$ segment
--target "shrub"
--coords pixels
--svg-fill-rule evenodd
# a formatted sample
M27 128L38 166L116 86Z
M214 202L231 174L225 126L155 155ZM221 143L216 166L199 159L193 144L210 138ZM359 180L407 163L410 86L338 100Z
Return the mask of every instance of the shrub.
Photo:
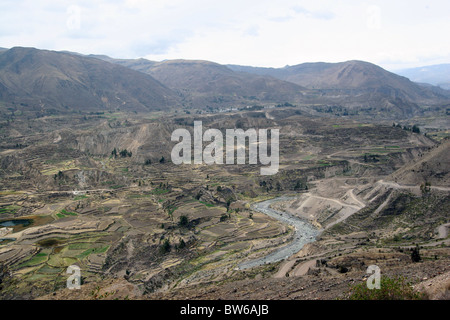
M189 220L187 216L183 215L179 217L179 225L183 227L187 226L189 224Z
M349 290L348 294L347 299L352 300L420 300L424 298L424 294L414 291L410 283L406 281L405 277L390 278L386 276L382 276L380 280L380 289L371 289L367 288L366 282L361 283L354 286Z
M411 258L412 262L419 262L421 259L419 250L419 246L417 244L416 247L412 250L411 254Z
M178 246L179 249L182 249L186 247L186 244L184 240L182 239L181 239Z
M164 253L170 252L171 248L171 247L170 243L168 239L166 239L163 243L161 247L160 246L160 250L161 254L166 254Z

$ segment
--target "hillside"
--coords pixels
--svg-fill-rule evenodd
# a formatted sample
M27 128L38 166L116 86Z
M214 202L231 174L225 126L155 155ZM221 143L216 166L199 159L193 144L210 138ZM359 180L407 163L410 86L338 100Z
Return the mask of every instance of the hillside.
M409 185L419 185L427 182L431 184L431 186L448 186L450 181L450 164L449 160L450 156L450 140L446 140L439 145L432 147L426 152L420 153L417 158L412 161L392 174L392 178L399 183Z
M438 110L450 103L450 93L438 87L421 85L413 82L406 78L387 71L371 63L360 61L350 61L339 63L307 63L281 68L261 68L231 65L222 65L208 61L190 60L170 60L158 62L141 59L131 60L117 59L102 56L98 57L151 75L164 84L180 93L183 97L185 106L194 106L198 107L228 105L245 105L288 102L301 105L321 105L335 106L334 114L362 117L403 119L426 113L429 109ZM318 112L325 112L319 108Z
M355 99L350 99L350 102L357 100L363 95L365 99L382 101L387 99L391 103L398 106L403 104L406 107L413 113L418 111L417 105L425 104L430 105L439 104L444 101L448 102L450 95L447 91L436 88L425 87L415 83L406 78L387 71L378 66L367 62L359 61L349 61L338 63L306 63L293 66L287 66L283 68L257 68L232 65L228 66L235 71L247 72L262 75L268 75L312 89L319 89L335 96L337 93L344 94Z
M288 81L313 89L374 89L391 87L403 93L410 98L430 98L434 97L429 91L422 88L408 79L385 70L378 66L367 62L355 60L337 63L325 63L321 62L313 63L305 63L293 66L287 66L283 68L259 68L231 65L228 66L233 70L258 74L263 75L270 75L283 80ZM443 95L448 94L443 91Z
M83 55L71 52L59 52L29 48L13 48L0 52L0 111L6 118L11 115L26 114L38 116L78 112L130 111L137 112L164 110L171 107L188 109L195 108L217 111L224 108L263 105L296 105L302 107L301 112L317 115L353 117L357 119L384 120L403 120L416 116L440 116L450 104L450 93L438 87L420 85L367 62L353 61L338 63L309 63L277 69L221 65L213 62L198 60L169 60L158 62L141 59L115 59L102 55Z
M24 113L30 112L46 115L64 112L92 112L121 110L126 111L143 111L165 109L175 104L177 100L175 93L148 75L114 64L109 63L101 60L73 54L28 48L17 47L0 53L0 99L3 103L3 107L11 108Z
M268 76L260 76L247 73L235 72L225 66L213 62L198 60L171 60L156 62L143 59L130 60L118 59L113 59L106 57L99 58L126 66L132 69L149 74L160 82L183 95L185 106L204 107L205 105L216 106L243 105L247 104L297 102L305 99L302 94L308 90L298 85Z

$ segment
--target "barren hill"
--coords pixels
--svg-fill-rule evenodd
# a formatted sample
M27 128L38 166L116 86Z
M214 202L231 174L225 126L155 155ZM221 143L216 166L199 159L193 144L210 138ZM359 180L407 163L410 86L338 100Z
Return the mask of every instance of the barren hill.
M418 157L392 174L392 177L398 182L402 184L417 185L427 182L431 184L431 186L448 186L450 182L450 140L447 140L438 145L432 147L426 152L420 153Z
M325 89L364 89L393 88L412 98L430 98L434 97L432 93L415 83L406 78L390 72L374 64L363 61L352 60L338 63L326 63L322 62L312 63L305 63L293 66L287 66L283 68L257 68L241 66L229 65L231 69L238 71L253 73L263 75L270 75L283 80L292 82L308 88ZM448 93L444 91L441 94L448 97Z
M178 100L176 94L150 76L121 66L96 59L74 54L29 48L16 47L0 53L0 98L8 107L17 108L24 112L38 112L42 114L51 114L63 112L124 110L133 111L142 111L168 108Z
M198 60L171 60L156 62L143 59L129 60L114 59L102 57L100 58L120 64L151 75L156 79L170 88L179 92L185 97L186 104L202 107L206 105L218 105L227 106L231 104L239 104L243 105L251 103L268 102L280 103L288 101L298 101L303 99L303 93L308 90L296 84L280 80L270 76L262 76L234 71L223 65L208 61Z
M420 112L423 105L440 105L449 101L450 95L446 90L430 86L422 86L413 82L406 78L387 71L376 65L362 61L348 61L339 63L307 63L281 68L257 68L232 65L228 66L235 71L247 72L262 75L268 75L312 89L319 89L330 96L343 95L347 97L343 101L347 103L360 103L366 101L373 101L374 106L381 103L382 107L387 108L391 105L405 111L405 115Z
M346 114L369 117L402 119L417 115L421 115L430 108L439 109L450 103L450 93L438 87L418 85L406 78L387 71L371 63L360 61L350 61L339 63L307 63L281 68L260 68L231 65L221 65L213 62L196 60L170 60L158 62L143 59L129 60L98 57L107 61L114 62L151 75L164 84L183 95L185 105L201 107L207 105L253 104L268 102L282 103L289 102L306 105L319 104L339 106L347 108Z

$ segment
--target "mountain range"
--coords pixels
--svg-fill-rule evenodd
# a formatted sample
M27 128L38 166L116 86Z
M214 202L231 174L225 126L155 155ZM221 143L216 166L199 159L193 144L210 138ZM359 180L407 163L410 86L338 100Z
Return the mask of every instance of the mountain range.
M22 112L33 112L43 115L71 112L131 111L140 112L181 108L215 110L226 107L235 107L251 105L296 105L304 107L319 106L332 106L346 109L346 113L352 115L403 118L419 115L431 108L441 108L450 105L450 92L434 86L415 83L404 77L387 71L376 65L362 61L350 61L338 63L307 63L281 68L263 68L233 65L223 65L209 61L195 60L168 60L159 62L142 59L115 59L102 55L84 55L68 52L60 52L30 48L15 47L11 49L0 50L0 110L18 109Z
M414 68L398 70L396 73L403 76L407 77L413 81L416 82L429 84L437 86L450 91L450 64L440 64L438 65L433 65Z

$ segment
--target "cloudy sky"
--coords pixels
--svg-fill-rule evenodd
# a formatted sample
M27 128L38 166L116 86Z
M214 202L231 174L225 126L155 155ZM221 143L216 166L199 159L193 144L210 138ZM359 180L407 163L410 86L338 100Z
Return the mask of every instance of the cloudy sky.
M450 42L448 38L450 30L450 0L391 0L383 1L324 0L306 1L284 0L187 0L96 0L77 1L51 0L0 0L0 47L24 46L55 50L66 50L85 53L105 54L115 58L134 58L143 57L153 60L176 59L203 59L225 64L234 64L273 67L320 61L335 62L356 59L372 62L390 70L442 63L450 63Z

